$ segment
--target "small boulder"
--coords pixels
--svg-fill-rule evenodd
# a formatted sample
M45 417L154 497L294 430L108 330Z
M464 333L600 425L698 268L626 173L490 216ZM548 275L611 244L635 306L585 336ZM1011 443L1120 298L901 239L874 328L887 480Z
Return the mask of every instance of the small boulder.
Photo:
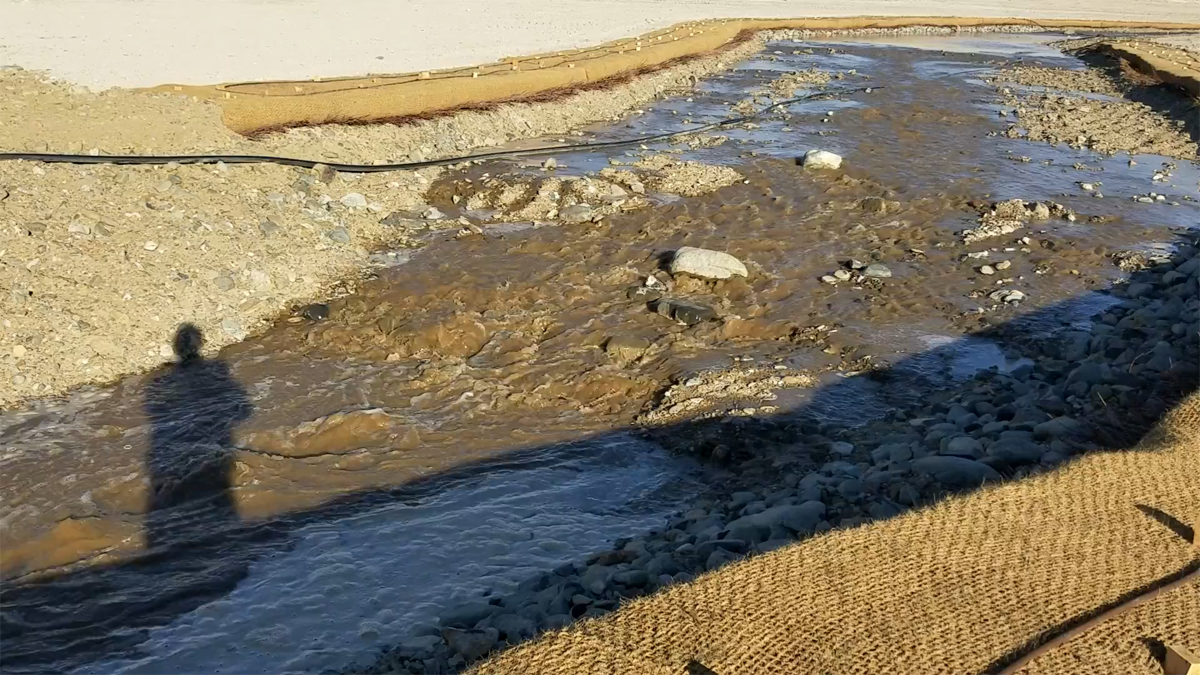
M565 222L572 223L581 223L590 221L593 217L593 211L592 207L586 204L576 204L562 209L559 214L559 218Z
M733 276L748 277L748 271L744 264L735 257L727 253L694 247L682 247L675 252L670 265L670 273L675 274L684 273L701 278L712 279L727 279Z
M840 155L827 151L814 149L806 152L801 161L802 166L806 169L822 170L825 169L837 169L841 166L843 159Z

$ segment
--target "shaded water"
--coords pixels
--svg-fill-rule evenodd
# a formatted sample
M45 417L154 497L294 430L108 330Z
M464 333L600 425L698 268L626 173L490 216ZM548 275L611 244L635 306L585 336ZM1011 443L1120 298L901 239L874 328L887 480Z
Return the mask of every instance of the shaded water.
M335 302L328 322L289 324L224 351L202 386L165 386L190 371L166 369L67 401L2 414L4 575L10 578L101 554L61 587L31 585L5 599L5 637L18 636L32 664L80 672L310 672L339 667L488 588L503 591L524 577L658 524L703 488L700 469L620 430L672 380L743 357L821 373L827 379L866 357L885 362L933 350L937 355L906 361L902 389L934 388L984 367L1018 367L995 344L962 335L1080 295L1080 320L1102 306L1087 293L1121 275L1106 253L1171 239L1170 228L1200 223L1200 207L1132 204L1128 197L1145 192L1161 157L1117 158L989 136L1001 127L983 73L1014 58L1077 66L1020 35L980 43L926 40L929 51L877 45L778 43L761 56L623 123L587 131L600 141L722 119L736 101L786 70L858 70L831 85L877 87L839 100L801 103L704 150L662 144L649 150L682 150L679 157L736 166L746 180L706 197L673 200L595 224L535 228L513 223L467 238L432 237L429 246L395 261L355 295ZM713 284L678 279L672 293L718 307L728 320L689 328L668 322L625 294L680 244L727 250L751 266L751 278ZM966 247L953 234L975 222L968 200L1057 200L1082 214L1079 222L1042 221L1021 232L1034 240L1027 253L1009 237ZM978 313L985 302L970 294L993 284L960 256L987 248L1014 265L1009 275L1029 299L1023 306ZM820 400L830 421L859 421L888 407L883 386L861 379ZM887 263L894 276L881 286L830 286L818 280L850 258ZM522 162L495 162L446 178L438 207L457 215L448 194L482 172L542 175ZM807 174L791 160L814 146L847 156L845 177ZM563 174L598 170L629 153L565 153L558 158ZM644 337L652 349L631 364L615 361L602 347L613 336ZM1102 172L1107 200L1094 199L1077 190L1078 161ZM1168 189L1194 195L1200 171L1181 162ZM860 209L865 196L892 201L885 214ZM817 324L837 329L814 342L801 336ZM154 496L179 492L196 498L177 503ZM798 391L784 402L800 406L810 392Z

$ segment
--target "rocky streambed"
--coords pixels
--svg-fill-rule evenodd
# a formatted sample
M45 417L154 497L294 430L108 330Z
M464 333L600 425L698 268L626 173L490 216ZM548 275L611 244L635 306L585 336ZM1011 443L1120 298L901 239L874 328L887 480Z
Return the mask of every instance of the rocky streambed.
M414 248L381 257L372 277L193 368L175 364L109 388L4 414L5 659L29 671L158 672L177 667L222 671L450 672L535 634L614 611L622 603L742 557L934 503L949 493L1049 470L1083 452L1122 448L1197 380L1197 165L1154 154L1112 156L1012 131L1008 112L1034 76L1010 69L1016 62L1054 70L1060 85L1092 77L1080 61L1026 38L945 40L941 49L782 41L740 67L612 124L579 131L598 141L695 125L813 91L828 98L794 103L738 128L639 148L456 167L431 178L422 203L378 210L326 200L326 212L376 213L381 227L402 230ZM329 191L320 175L296 174L315 194ZM194 500L158 497L193 490Z

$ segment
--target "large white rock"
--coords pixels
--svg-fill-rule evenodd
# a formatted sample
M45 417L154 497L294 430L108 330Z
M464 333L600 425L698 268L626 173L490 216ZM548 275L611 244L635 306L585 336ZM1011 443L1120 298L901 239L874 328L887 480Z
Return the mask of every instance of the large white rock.
M806 169L838 169L841 165L843 159L841 156L834 153L822 150L808 150L803 157L802 166Z
M685 273L702 278L715 279L726 279L736 275L744 277L748 276L748 271L744 264L735 257L726 253L717 251L692 247L682 247L675 252L671 262L670 269L671 274Z

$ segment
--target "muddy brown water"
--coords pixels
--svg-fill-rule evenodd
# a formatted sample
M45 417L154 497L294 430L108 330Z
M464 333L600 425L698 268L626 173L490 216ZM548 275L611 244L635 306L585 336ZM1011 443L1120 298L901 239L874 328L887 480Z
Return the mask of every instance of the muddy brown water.
M28 670L92 672L308 672L340 667L476 592L511 587L526 576L653 526L704 488L710 471L624 431L669 383L743 359L832 375L871 360L885 363L948 344L962 345L956 372L1005 363L1000 349L962 336L1079 297L1081 319L1103 304L1085 299L1121 275L1109 253L1170 243L1172 229L1200 223L1196 165L1179 161L1168 184L1150 182L1163 157L1114 158L1004 138L993 90L978 78L1011 61L1081 67L1024 36L984 40L922 40L921 49L882 44L774 43L759 57L622 123L586 130L600 141L728 117L730 105L785 71L815 67L845 73L828 88L873 86L873 91L795 105L709 149L663 144L649 150L682 149L681 157L737 167L745 181L697 199L655 195L656 206L581 225L486 224L482 235L458 237L444 230L332 307L327 322L281 323L266 334L225 350L216 362L164 369L102 389L1 414L5 636ZM747 263L750 278L716 282L675 278L669 296L713 306L723 319L689 327L670 322L626 294L643 280L683 245L725 250ZM1012 198L1060 202L1078 214L1077 220L1036 220L1015 234L964 246L956 233L976 224L975 204ZM483 175L545 176L528 162L494 162L454 172L433 190L439 207L457 217L453 195L467 196ZM828 285L819 280L851 259L887 264L893 276L875 283ZM617 151L560 155L560 173L592 171L636 157ZM878 413L870 392L850 388L828 415L848 422ZM806 172L793 159L812 147L845 155L844 171ZM603 347L613 337L644 337L650 348L636 361L616 360ZM1028 298L1018 306L997 306L979 294L1004 276ZM1151 189L1171 196L1180 206L1131 202ZM1079 181L1103 181L1104 200L1079 190ZM977 267L1011 260L1004 274L983 276ZM886 200L883 213L862 208L867 197ZM987 249L989 260L962 259L965 253Z

